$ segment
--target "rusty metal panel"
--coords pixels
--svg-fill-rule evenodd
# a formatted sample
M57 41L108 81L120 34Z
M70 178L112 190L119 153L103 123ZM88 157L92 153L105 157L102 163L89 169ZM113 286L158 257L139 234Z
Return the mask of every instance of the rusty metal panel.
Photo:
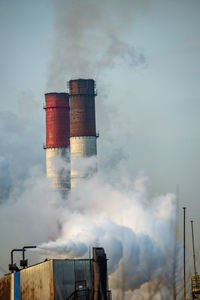
M11 290L11 275L6 275L2 277L0 277L0 299L3 300L10 300Z
M21 300L43 300L41 299L50 300L54 300L53 278L53 262L54 261L50 260L37 265L33 266L23 270L20 273L20 288Z
M70 126L69 113L69 95L66 93L47 93L49 94L45 94L45 98L46 104L45 108L46 110L46 147L68 147L69 145Z
M76 284L78 282L85 282L85 287L89 288L91 284L91 273L90 260L81 259L79 260L54 260L53 268L54 272L54 282L55 300L66 299L74 292L77 287Z

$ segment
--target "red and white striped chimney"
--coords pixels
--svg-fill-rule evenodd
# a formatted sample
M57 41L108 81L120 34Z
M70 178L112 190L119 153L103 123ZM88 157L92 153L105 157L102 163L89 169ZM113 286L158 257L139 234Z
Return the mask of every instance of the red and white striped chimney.
M46 171L47 175L51 180L53 187L64 193L70 189L70 178L69 165L67 168L67 164L69 164L69 151L70 141L69 139L70 133L69 102L69 93L46 93L45 96L45 105L44 109L46 110L46 147L45 145L46 153Z
M79 168L79 164L80 158L93 156L97 154L97 145L96 141L97 137L96 133L95 112L95 83L93 79L78 79L76 80L70 80L69 83L70 105L70 142L71 164L71 187L74 187L79 179L86 176L83 171ZM96 164L93 168L96 169Z

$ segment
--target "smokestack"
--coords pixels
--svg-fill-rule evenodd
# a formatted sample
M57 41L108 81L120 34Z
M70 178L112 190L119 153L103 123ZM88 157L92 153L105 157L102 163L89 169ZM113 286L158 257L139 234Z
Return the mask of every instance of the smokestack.
M44 108L46 111L46 147L45 145L46 153L46 171L47 175L51 180L53 187L64 193L70 189L70 180L69 171L66 171L66 166L62 166L63 160L66 162L69 162L69 140L70 132L69 109L69 93L48 93L44 95L46 104ZM59 159L62 158L62 161Z
M71 163L71 187L75 186L78 179L83 178L88 175L83 173L78 168L77 159L84 157L89 157L97 154L96 138L97 138L96 132L95 115L95 83L93 79L79 79L75 80L69 80L70 106L70 141Z
M107 278L107 260L105 252L103 248L93 248L93 255L94 275L94 300L98 300L102 299L106 300L108 299L107 294L108 289Z

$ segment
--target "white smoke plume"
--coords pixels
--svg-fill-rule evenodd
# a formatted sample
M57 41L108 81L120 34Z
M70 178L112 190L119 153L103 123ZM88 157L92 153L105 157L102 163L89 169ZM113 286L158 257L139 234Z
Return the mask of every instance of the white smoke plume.
M34 99L34 95L29 92L24 92L19 94L15 102L16 108L10 108L10 110L0 110L0 137L1 141L0 160L0 189L2 202L6 202L12 189L15 195L17 189L22 189L23 182L30 174L31 167L41 164L43 158L45 154L42 150L43 138L42 134L37 133L42 131L42 117L43 113L42 108L42 103L40 104Z
M59 0L55 2L54 10L55 16L55 35L53 41L53 52L49 68L49 76L47 86L49 90L56 89L62 89L67 79L72 77L90 77L95 78L107 69L112 68L117 64L125 64L133 67L146 64L146 58L143 52L132 44L127 41L126 35L134 25L135 11L141 10L142 14L149 7L150 2L138 0L131 1L129 0L123 1L117 0L103 1L83 0Z
M173 246L175 242L172 227L175 216L175 195L169 194L154 198L150 197L147 186L148 180L146 176L140 175L135 178L127 174L123 164L116 165L115 169L106 166L106 173L104 166L100 164L98 172L92 177L79 183L77 187L72 190L67 200L59 203L59 216L60 232L56 240L41 244L38 248L39 252L44 253L50 257L79 258L84 257L88 257L90 247L104 247L108 258L108 268L110 276L110 287L115 290L120 288L126 292L135 290L145 283L157 280L162 278L162 284L165 284L166 277L170 278L173 250ZM83 165L90 168L87 157L87 164L83 161ZM90 163L94 164L94 158L92 158Z
M174 237L172 227L175 215L175 197L172 193L155 198L150 196L148 189L148 178L141 173L136 178L127 173L123 161L119 161L114 168L112 158L107 157L104 163L99 161L98 172L91 177L81 182L71 192L65 200L57 192L52 190L41 168L35 167L24 182L23 190L13 189L6 203L2 205L0 213L1 225L9 234L5 236L2 230L0 237L6 249L2 245L1 249L7 256L7 263L9 258L7 246L11 249L29 244L34 245L40 244L37 252L41 255L38 260L48 257L53 258L59 257L66 258L87 258L92 247L104 247L108 258L109 283L114 294L124 293L123 299L136 299L134 295L143 295L147 293L146 287L153 289L154 284L160 291L162 286L170 283L170 279L173 251ZM84 167L86 173L96 162L95 157L82 162L81 171ZM5 265L0 266L5 269Z

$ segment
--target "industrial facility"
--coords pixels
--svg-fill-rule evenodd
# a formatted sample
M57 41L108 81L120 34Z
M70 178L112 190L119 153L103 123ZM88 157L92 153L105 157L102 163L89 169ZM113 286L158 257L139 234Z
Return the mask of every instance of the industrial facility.
M88 176L87 172L79 168L80 160L97 154L95 112L95 83L93 79L76 79L68 82L69 93L59 93L55 92L45 94L45 103L44 108L46 112L46 144L43 146L46 151L46 173L51 183L52 187L60 192L64 196L82 179ZM26 248L36 248L36 246L28 246L21 249L13 249L11 252L11 262L9 266L11 273L0 278L0 300L71 300L75 299L86 300L111 300L111 293L108 289L107 268L107 260L105 252L103 248L93 248L93 258L85 259L50 259L28 267L28 262L25 258L25 252ZM13 253L22 251L22 259L20 262L21 270L14 262ZM96 164L91 170L96 171Z
M95 112L95 98L96 94L95 87L95 83L93 79L77 79L68 81L69 93L49 93L45 95L45 104L44 108L46 111L46 144L44 148L46 149L46 173L48 178L50 178L52 186L63 193L69 191L70 187L74 187L81 178L87 177L87 175L80 166L80 159L93 156L97 154L97 145L96 141L97 137L96 131ZM96 165L93 165L92 171L96 171ZM60 165L60 159L62 159L63 165Z
M93 248L93 259L51 259L29 267L11 273L0 278L0 299L3 300L72 300L78 299L83 300L111 300L111 293L108 289L107 270L107 260L105 252L103 248Z

